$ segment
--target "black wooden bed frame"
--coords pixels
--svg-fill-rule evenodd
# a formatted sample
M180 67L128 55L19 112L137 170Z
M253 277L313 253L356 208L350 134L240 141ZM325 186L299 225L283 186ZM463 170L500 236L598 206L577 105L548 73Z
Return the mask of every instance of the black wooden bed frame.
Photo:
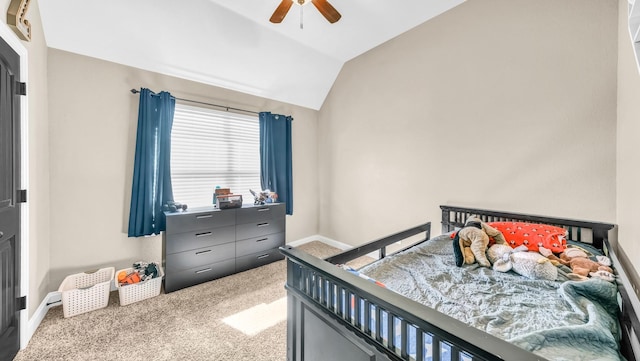
M387 246L413 236L424 234L423 242L429 240L431 223L427 223L360 246L323 260L291 247L282 247L281 251L287 258L287 280L286 287L288 298L287 361L338 360L408 360L423 361L427 358L434 361L449 360L515 360L519 361L544 360L543 358L432 309L386 289L336 266L376 251L384 258ZM570 239L591 244L609 255L615 268L621 298L619 318L622 330L621 353L629 360L640 361L640 323L638 317L640 303L623 268L609 244L609 232L614 228L613 224L450 206L442 206L442 234L463 226L469 215L479 215L483 221L522 221L560 226L568 230ZM430 354L424 357L424 340L431 339ZM447 349L447 356L441 357L442 349ZM382 325L383 315L386 316L386 325ZM410 356L410 349L415 351L415 357ZM399 338L399 345L394 341Z

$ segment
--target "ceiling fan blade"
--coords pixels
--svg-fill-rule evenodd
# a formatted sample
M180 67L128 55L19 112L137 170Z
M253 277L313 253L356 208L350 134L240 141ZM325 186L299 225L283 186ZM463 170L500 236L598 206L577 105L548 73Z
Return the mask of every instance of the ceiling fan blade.
M282 0L282 1L276 9L272 15L270 19L270 22L275 23L281 23L288 12L293 3L293 0Z
M322 15L331 23L335 23L341 18L341 14L326 0L312 0L312 2Z

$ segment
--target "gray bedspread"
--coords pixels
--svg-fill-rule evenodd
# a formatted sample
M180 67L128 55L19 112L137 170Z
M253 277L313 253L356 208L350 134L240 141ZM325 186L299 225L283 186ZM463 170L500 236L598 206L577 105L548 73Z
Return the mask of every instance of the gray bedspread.
M407 297L551 360L621 360L618 349L619 326L616 316L617 308L617 289L614 284L598 279L592 279L577 282L560 279L556 281L531 280L512 272L502 273L475 264L456 267L453 255L451 239L445 234L404 252L393 255L362 268L360 272L384 283L386 287Z

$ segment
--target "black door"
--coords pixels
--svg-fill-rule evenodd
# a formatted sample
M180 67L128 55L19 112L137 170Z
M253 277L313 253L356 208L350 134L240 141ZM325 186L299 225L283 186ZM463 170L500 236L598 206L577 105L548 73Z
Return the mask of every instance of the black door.
M20 184L20 97L16 91L19 80L19 57L5 41L0 38L0 361L12 360L19 349L20 319L19 299L20 291L20 209L17 197Z

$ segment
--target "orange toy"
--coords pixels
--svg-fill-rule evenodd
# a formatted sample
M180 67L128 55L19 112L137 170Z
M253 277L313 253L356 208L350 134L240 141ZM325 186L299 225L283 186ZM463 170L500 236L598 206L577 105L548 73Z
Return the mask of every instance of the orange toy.
M121 284L132 284L139 283L140 281L140 277L137 272L133 272L133 273L127 275L125 271L123 271L118 274L118 282Z

